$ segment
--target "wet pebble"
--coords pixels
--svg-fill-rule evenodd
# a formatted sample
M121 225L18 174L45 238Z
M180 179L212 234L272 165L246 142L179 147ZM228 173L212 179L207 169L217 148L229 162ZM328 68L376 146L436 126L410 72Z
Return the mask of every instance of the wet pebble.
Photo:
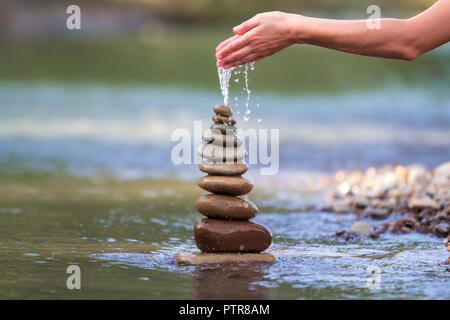
M367 235L371 233L371 229L369 225L366 222L362 221L358 221L353 224L350 229L351 231L355 232L360 235Z
M214 194L207 194L209 195L204 195L196 200L195 206L198 211L204 215L211 218L240 220L247 220L255 217L258 212L257 208L251 201L226 195Z
M213 122L218 123L224 123L230 125L235 125L236 123L236 121L234 119L220 115L216 115L212 117Z
M332 208L333 212L340 213L347 213L351 211L351 209L350 205L346 202L342 201L343 202L337 202L333 204Z
M199 179L197 183L199 187L207 191L214 193L220 194L224 194L236 196L244 195L250 192L253 188L253 183L249 179L239 176L217 176L209 175Z
M213 107L213 110L216 114L221 115L227 117L229 117L233 115L231 108L227 106L219 104Z
M352 201L352 203L355 207L359 209L363 209L370 205L368 198L363 196L356 196Z
M378 220L382 220L387 218L390 216L390 212L388 210L382 209L373 209L372 211L371 209L369 213L371 218Z
M427 209L427 208L436 210L440 209L438 203L432 199L428 197L418 197L420 198L415 198L411 199L408 203L408 207L411 209Z
M225 176L242 175L247 171L249 167L246 163L242 162L226 163L203 162L199 164L199 169L204 172L213 175L227 175Z
M400 219L396 221L393 225L391 229L391 231L396 232L409 233L415 230L418 226L417 221L414 220L410 218L400 218Z
M437 236L438 235L440 237L445 237L449 234L450 230L450 226L449 223L445 222L444 222L437 224L434 230Z
M228 135L233 134L236 132L236 127L233 126L225 123L213 123L210 127L211 131L214 132L220 132L220 133Z

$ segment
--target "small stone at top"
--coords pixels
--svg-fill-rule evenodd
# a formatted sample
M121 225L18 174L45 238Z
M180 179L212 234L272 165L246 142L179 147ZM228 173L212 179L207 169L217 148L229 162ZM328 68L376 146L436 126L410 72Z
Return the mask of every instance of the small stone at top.
M216 105L215 107L214 105L213 111L217 114L222 115L228 117L232 116L232 114L233 114L231 110L228 106L222 105Z

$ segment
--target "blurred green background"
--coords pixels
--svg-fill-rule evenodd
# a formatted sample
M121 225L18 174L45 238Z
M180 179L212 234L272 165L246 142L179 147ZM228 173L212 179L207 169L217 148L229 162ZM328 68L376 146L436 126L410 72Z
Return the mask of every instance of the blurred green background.
M80 1L82 30L67 30L66 25L66 9L71 1L28 1L4 0L0 5L0 20L2 48L0 52L0 79L12 81L46 81L103 82L111 84L135 84L149 83L211 89L217 90L217 76L215 72L214 49L219 42L230 36L232 27L259 12L273 10L279 10L323 17L344 18L367 18L366 7L371 4L380 5L382 16L409 17L425 9L432 4L433 0L397 1L338 1L332 0L308 1L227 0L223 1L197 0L88 1ZM358 89L372 89L382 86L388 81L394 81L409 85L438 83L447 72L446 56L425 55L413 63L355 56L309 46L295 46L258 63L258 76L251 82L257 90L298 93L305 92L340 92Z

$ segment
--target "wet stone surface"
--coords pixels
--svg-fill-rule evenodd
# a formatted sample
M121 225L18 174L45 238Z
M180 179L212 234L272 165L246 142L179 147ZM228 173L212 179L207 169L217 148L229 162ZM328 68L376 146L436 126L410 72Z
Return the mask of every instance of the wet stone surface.
M206 252L261 252L267 249L270 245L272 241L272 236L270 232L265 226L248 221L227 221L211 219L202 219L195 224L194 233L196 245L201 251Z

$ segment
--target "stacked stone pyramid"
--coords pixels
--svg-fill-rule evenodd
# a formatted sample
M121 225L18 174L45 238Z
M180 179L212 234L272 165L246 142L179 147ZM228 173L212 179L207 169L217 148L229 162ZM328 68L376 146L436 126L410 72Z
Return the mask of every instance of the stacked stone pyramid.
M211 193L202 196L194 202L196 209L206 217L195 224L194 231L194 236L197 247L203 252L210 253L260 253L269 247L272 241L272 236L270 232L265 226L249 221L257 215L258 209L252 202L242 197L253 189L253 182L242 176L248 169L248 165L243 161L247 155L242 146L242 139L237 135L235 126L236 122L232 117L232 110L226 105L216 105L213 109L216 115L212 119L214 123L210 126L211 134L202 137L206 143L201 145L197 151L204 161L199 165L200 170L208 174L198 180L198 186Z

